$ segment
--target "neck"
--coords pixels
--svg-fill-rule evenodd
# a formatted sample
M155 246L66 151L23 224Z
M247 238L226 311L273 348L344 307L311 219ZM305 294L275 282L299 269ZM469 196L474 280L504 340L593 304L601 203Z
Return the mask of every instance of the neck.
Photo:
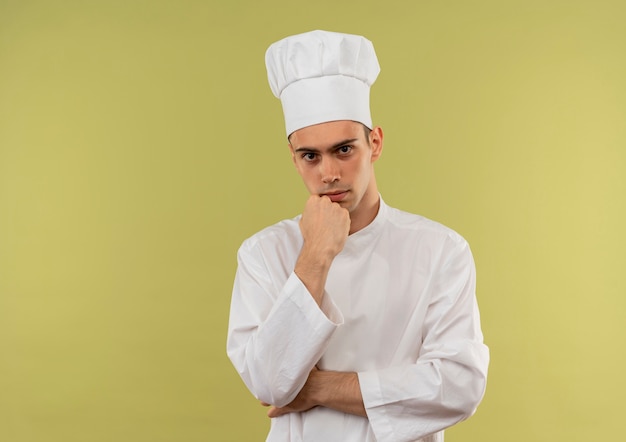
M380 205L380 198L378 192L376 191L371 195L365 195L362 201L361 201L358 213L351 213L351 222L349 234L353 234L366 227L374 220L378 212Z

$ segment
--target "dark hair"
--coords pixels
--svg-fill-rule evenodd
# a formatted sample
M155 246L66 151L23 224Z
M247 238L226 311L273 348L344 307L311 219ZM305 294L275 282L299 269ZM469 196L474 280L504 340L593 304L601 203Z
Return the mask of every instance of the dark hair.
M366 141L368 145L370 144L369 140L369 136L372 130L366 126L367 125L362 124L364 130L365 138Z
M372 130L362 123L360 123L362 126L364 131L365 139L365 140L368 145L370 144L369 140L369 136ZM289 134L287 138L288 142L290 142L290 140L291 134Z

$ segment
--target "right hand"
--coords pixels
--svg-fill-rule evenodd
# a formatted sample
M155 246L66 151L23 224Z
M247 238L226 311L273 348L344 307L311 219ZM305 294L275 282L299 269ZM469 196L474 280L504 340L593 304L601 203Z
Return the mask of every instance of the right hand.
M324 257L332 259L342 251L348 236L350 227L350 216L348 210L333 202L327 196L311 195L307 201L300 222L300 229L304 239L304 246Z

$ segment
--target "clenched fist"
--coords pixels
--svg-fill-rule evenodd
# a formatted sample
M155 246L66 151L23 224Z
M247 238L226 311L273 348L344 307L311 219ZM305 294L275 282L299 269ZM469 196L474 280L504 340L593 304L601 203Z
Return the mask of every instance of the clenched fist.
M308 199L300 221L300 229L304 239L305 246L314 252L319 253L321 258L329 258L332 260L336 255L340 253L344 246L350 229L350 218L348 210L333 202L326 196L311 195Z

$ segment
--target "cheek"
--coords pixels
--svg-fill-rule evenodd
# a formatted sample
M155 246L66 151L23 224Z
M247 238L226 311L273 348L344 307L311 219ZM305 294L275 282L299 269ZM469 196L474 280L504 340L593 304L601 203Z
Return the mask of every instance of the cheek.
M315 189L316 187L316 180L313 172L309 170L310 171L304 171L300 169L298 172L305 186L306 187L311 191Z
M358 167L355 167L353 171L352 171L355 176L355 178L360 179L366 181L368 180L371 172L370 164L366 161L363 161L358 164Z

